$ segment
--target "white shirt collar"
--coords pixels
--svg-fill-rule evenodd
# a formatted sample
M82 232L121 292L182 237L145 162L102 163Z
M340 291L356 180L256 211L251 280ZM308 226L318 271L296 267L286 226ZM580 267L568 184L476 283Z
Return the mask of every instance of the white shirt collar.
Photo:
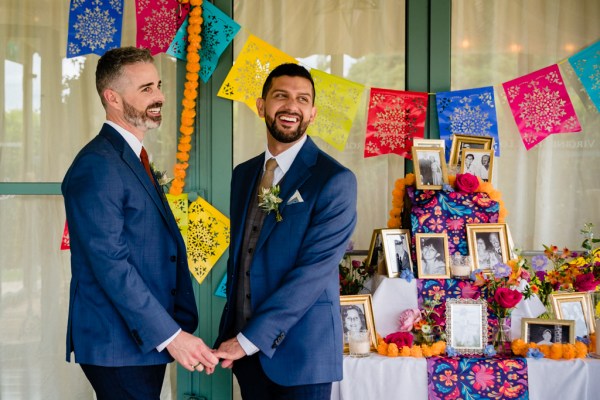
M271 158L275 158L278 165L274 172L274 177L273 184L277 185L290 168L292 164L306 140L308 136L304 135L300 140L288 149L281 153L275 157L269 152L268 147L265 151L265 158L263 162L263 172L265 167L267 160Z
M105 121L105 123L109 125L115 129L121 135L131 148L138 157L139 158L143 144L139 140L136 136L117 124L111 121Z

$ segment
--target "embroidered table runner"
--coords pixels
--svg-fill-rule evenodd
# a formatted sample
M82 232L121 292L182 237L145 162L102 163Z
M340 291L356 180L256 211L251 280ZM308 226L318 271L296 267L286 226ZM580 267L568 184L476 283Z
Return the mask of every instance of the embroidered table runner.
M528 399L528 375L526 358L489 358L467 357L433 357L427 359L428 383L428 396L430 400L479 399L512 399L523 400Z

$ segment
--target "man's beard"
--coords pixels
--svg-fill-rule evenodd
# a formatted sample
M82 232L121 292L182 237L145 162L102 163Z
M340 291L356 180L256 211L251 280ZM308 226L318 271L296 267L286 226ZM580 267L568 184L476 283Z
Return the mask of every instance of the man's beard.
M265 123L270 134L274 138L281 143L291 143L296 141L302 137L308 127L309 123L304 123L303 116L301 115L295 114L299 119L299 125L297 130L287 134L283 132L277 128L275 120L279 114L287 114L289 113L280 112L275 114L275 119L271 118L267 115L265 115Z
M161 115L154 117L147 115L146 110L150 108L158 108L162 107L162 103L155 103L149 106L143 111L139 111L134 107L127 102L123 100L124 118L125 120L137 128L141 129L145 128L146 130L159 128L162 119Z

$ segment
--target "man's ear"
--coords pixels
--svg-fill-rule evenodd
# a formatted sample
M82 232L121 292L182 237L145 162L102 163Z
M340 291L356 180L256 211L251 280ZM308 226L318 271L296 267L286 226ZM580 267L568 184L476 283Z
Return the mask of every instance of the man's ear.
M110 104L114 106L114 105L119 104L120 101L118 93L111 89L105 89L103 93L103 96L106 104Z
M260 118L264 118L265 114L265 108L264 110L265 102L263 98L257 98L256 102L256 106L258 114Z

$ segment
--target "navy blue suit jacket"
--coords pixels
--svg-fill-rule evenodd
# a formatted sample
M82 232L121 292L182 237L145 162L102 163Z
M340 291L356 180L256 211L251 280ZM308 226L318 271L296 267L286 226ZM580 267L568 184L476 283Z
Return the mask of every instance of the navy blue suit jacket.
M255 250L250 270L252 317L241 333L260 349L259 358L265 372L272 381L285 386L302 385L337 381L342 379L343 336L341 322L338 266L356 224L357 183L354 174L318 148L311 139L307 139L281 183L280 198L284 201L278 206L284 220L277 223L274 211L266 216ZM242 243L248 208L262 173L264 153L234 168L231 195L231 240L228 264L227 301L222 318L218 343L233 336L235 313L237 276L240 265ZM304 202L288 204L289 199L298 191Z
M77 363L110 366L156 365L173 361L167 351L158 352L155 348L181 328L190 333L196 329L198 321L197 309L188 268L185 246L171 211L162 194L158 193L137 156L119 133L105 123L99 134L79 152L66 174L62 186L71 243L71 283L66 348L67 362L74 351Z

